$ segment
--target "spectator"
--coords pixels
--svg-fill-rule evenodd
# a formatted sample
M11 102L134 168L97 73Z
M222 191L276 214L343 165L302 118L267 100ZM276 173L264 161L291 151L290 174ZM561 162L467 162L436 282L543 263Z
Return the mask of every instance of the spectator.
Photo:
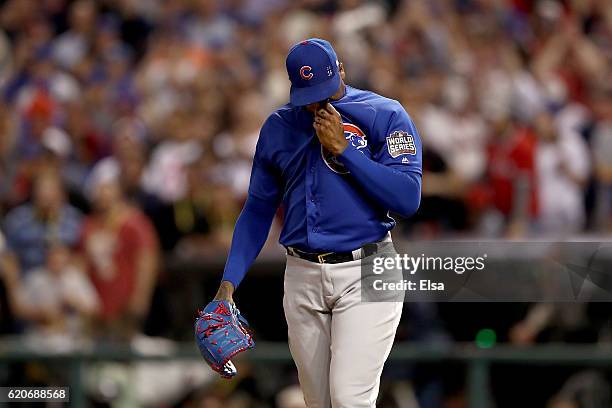
M67 247L61 244L50 244L46 264L33 270L26 276L22 278L15 274L6 278L8 289L8 297L11 308L16 317L23 321L27 332L39 336L48 336L55 335L64 340L77 339L82 338L87 331L86 324L89 318L96 313L98 306L97 296L91 283L81 270L74 264L71 252Z
M158 247L157 238L150 222L142 212L127 202L120 187L120 170L116 163L105 161L95 167L88 181L88 194L94 210L93 214L86 219L83 229L81 246L89 274L98 294L101 304L96 327L99 335L117 336L124 339L132 336L138 331L149 310L153 290L157 279L158 257Z
M158 207L153 215L154 222L158 231L163 249L167 251L173 251L176 247L183 256L197 253L206 247L207 237L211 230L209 215L210 207L210 197L206 188L209 184L199 171L198 161L187 166L186 167L188 185L185 197L172 203L164 204Z
M537 199L535 179L535 151L537 139L533 131L528 126L517 126L506 120L499 120L493 130L495 135L489 146L488 181L491 194L492 214L501 215L502 221L491 226L491 217L486 217L489 225L485 227L496 236L508 235L512 237L521 237L527 234L531 223L537 217Z
M9 288L14 284L14 277L18 275L19 271L14 257L9 254L6 247L6 241L1 231L0 232L0 334L7 334L12 333L16 330L13 315L10 309L9 294Z
M446 105L440 106L432 105L425 109L422 118L422 125L423 133L427 135L427 147L442 157L444 161L462 183L472 183L482 177L486 168L486 150L485 152L487 134L485 124L481 116L474 108L474 100L469 87L465 79L458 77L449 79L443 86L442 100L447 101Z
M15 139L14 125L11 120L11 115L10 108L6 105L0 102L0 133L3 137L0 137L0 197L5 197L5 199L0 199L0 213L3 213L3 206L11 202L13 198L10 194L12 189L11 184L12 177L16 166L15 159L12 155Z
M561 130L556 128L552 116L546 111L537 116L535 123L535 128L538 139L536 150L536 172L538 191L539 213L539 223L542 232L546 234L565 234L579 232L584 227L585 213L583 198L583 190L590 171L588 148L579 134L572 130Z
M592 149L594 161L595 175L597 186L595 228L604 232L612 228L612 88L602 89L598 87L594 90L593 105L594 115L592 127Z
M55 39L53 43L53 55L58 64L65 68L70 69L75 67L83 61L91 46L91 42L95 36L95 24L97 12L96 3L91 0L80 0L73 3L70 8L69 15L69 28Z
M244 95L238 102L236 106L230 113L230 127L227 131L215 136L213 146L216 155L222 159L221 171L225 182L229 184L239 200L245 200L249 182L250 171L260 129L263 122L262 97L257 92Z
M14 209L7 215L4 225L8 247L17 257L19 266L23 273L28 273L31 269L44 265L49 245L53 243L61 243L70 247L77 244L81 226L82 216L80 212L66 202L65 192L58 174L52 172L38 174L33 186L32 201Z
M139 206L146 213L150 213L159 205L159 199L154 195L146 191L144 187L144 174L147 162L146 141L146 131L143 123L137 119L125 117L118 120L113 126L112 155L104 159L99 163L110 161L120 168L121 176L121 186L127 198L135 205Z
M215 157L210 152L206 155L196 158L193 163L186 164L185 168L187 179L187 192L183 198L172 203L159 205L151 214L159 234L163 250L172 251L182 258L204 257L229 246L234 224L239 212L232 190L227 184L227 180L223 177L215 177L217 171L209 169L213 167L225 168L215 161Z
M172 126L167 127L171 133L169 139L158 145L152 153L149 165L144 175L144 184L147 191L168 204L183 198L187 192L186 164L195 160L202 154L202 147L188 131L190 118L186 112L176 112L171 120Z

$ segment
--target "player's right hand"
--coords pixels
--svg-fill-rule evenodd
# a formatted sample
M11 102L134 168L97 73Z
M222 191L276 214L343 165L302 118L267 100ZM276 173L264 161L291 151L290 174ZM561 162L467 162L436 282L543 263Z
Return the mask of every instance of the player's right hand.
M320 143L329 151L336 156L340 155L348 145L348 141L345 139L341 116L329 102L323 107L317 110L315 114L313 126Z

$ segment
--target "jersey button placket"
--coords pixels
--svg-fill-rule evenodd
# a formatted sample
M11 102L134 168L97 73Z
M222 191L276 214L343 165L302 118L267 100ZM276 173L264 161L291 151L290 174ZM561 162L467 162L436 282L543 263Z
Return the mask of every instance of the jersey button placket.
M308 240L310 242L315 242L310 238L311 233L315 233L319 230L316 226L316 214L317 210L316 205L316 200L314 196L313 191L316 175L315 170L315 157L313 153L314 151L313 145L311 145L308 150L307 163L307 169L310 169L305 173L306 211L306 224Z

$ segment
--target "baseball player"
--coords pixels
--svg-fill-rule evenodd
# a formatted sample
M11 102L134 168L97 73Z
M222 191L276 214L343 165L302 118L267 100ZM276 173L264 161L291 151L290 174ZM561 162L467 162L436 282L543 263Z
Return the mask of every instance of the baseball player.
M262 127L255 154L247 200L236 224L231 248L220 287L215 300L232 302L232 295L264 244L278 206L283 204L285 220L279 241L287 250L283 305L288 326L289 346L298 369L299 380L308 407L375 407L383 364L390 351L401 314L402 302L361 302L361 258L381 252L394 251L389 232L396 224L389 211L408 217L417 210L420 200L422 170L420 137L410 117L398 102L370 92L350 87L344 83L345 71L330 43L314 37L294 45L287 55L286 66L291 83L290 102L270 115Z

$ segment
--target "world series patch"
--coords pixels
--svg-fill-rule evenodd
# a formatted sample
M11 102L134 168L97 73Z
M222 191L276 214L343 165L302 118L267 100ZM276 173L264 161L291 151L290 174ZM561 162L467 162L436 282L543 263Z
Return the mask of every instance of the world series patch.
M413 136L404 131L395 131L386 138L388 151L392 158L395 158L401 155L407 154L412 155L416 155L416 147Z

